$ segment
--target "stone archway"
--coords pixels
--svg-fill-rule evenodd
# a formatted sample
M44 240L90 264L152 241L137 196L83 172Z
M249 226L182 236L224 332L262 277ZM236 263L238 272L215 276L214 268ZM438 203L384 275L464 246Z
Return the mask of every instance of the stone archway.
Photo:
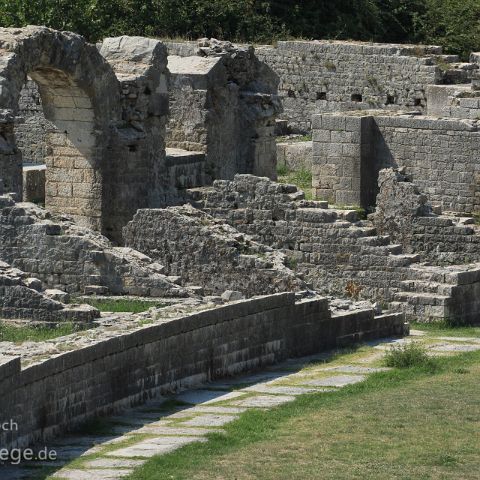
M16 147L13 126L14 118L18 110L18 98L28 76L38 84L45 116L57 128L47 133L46 182L46 207L53 212L72 215L79 224L102 231L106 212L111 206L106 204L103 192L105 180L104 169L111 137L111 129L121 117L120 86L111 67L100 54L95 46L87 43L83 37L69 32L60 32L43 27L28 27L20 29L0 29L0 177L3 182L3 189L21 195L22 173L21 154Z

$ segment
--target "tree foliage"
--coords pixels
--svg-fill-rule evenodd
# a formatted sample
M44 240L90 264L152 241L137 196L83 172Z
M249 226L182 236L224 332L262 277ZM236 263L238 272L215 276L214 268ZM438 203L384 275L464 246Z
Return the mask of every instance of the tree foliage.
M122 34L193 38L206 36L237 41L260 42L271 42L279 38L323 38L368 40L388 42L421 42L441 44L448 51L465 55L472 50L480 50L480 0L203 0L0 0L0 26L23 26L29 24L45 25L58 29L75 31L87 37L92 42L107 36Z

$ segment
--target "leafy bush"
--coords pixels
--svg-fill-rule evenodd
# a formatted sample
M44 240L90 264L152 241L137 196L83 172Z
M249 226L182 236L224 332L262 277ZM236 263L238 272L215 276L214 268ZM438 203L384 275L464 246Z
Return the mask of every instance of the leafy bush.
M429 357L426 349L424 345L414 342L410 342L399 345L394 345L386 352L385 359L385 364L387 367L400 368L425 367L431 367L435 366L435 361L433 358Z
M212 37L235 41L273 43L279 39L292 38L321 39L345 39L405 43L419 42L440 44L450 53L457 53L466 58L471 51L480 50L480 0L293 0L289 2L278 0L38 0L0 0L0 26L18 27L30 24L44 25L61 30L69 30L82 34L92 42L108 36L123 35L137 35L194 39L200 37Z

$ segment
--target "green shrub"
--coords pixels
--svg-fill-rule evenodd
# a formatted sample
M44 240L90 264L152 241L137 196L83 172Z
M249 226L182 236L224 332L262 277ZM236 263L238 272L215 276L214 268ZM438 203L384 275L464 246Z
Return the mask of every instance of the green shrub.
M426 348L421 344L414 342L409 342L399 345L394 345L386 352L385 359L385 364L387 367L400 368L425 367L433 367L436 363L434 359L428 356Z

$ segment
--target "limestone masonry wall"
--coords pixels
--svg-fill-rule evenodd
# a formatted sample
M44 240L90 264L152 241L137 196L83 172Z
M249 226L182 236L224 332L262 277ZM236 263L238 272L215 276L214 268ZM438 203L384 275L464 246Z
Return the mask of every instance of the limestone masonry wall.
M326 202L303 200L303 194L292 185L279 185L267 179L238 174L233 181L215 181L212 188L194 189L189 192L192 204L250 236L256 241L280 250L289 258L287 263L297 275L318 291L341 297L369 299L406 312L410 319L427 322L448 319L459 322L478 322L480 306L476 293L479 288L479 264L445 267L416 264L423 258L434 259L440 264L454 260L475 261L478 257L478 236L471 232L471 227L457 225L432 228L431 222L445 223L443 217L418 217L418 229L424 228L415 241L415 253L406 253L398 237L379 233L373 223L367 220L359 220L356 211L328 208ZM436 243L442 245L436 251L432 246ZM452 246L455 241L459 243L457 247Z
M422 193L427 195L432 203L441 205L444 210L468 213L480 210L480 168L476 153L480 146L480 133L477 120L441 119L431 117L408 115L386 115L380 111L363 113L357 112L316 115L313 119L313 183L318 198L325 199L334 204L361 205L366 208L374 206L378 189L377 182L379 169L391 167L404 167Z
M165 266L165 274L180 276L183 285L198 285L203 287L205 293L218 295L228 289L240 292L244 295L250 297L255 295L306 289L306 285L285 265L286 259L285 255L255 242L235 229L199 210L188 206L163 209L139 210L132 221L123 229L126 245L140 251Z
M48 296L48 291L44 293L40 280L31 277L17 269L11 267L7 264L0 261L0 318L5 319L31 320L43 322L60 322L64 321L77 322L88 322L100 316L100 312L94 308L87 305L66 305Z
M379 175L379 191L376 210L372 216L373 222L379 234L389 235L392 240L401 244L406 252L420 254L423 260L437 265L446 264L466 264L480 261L480 232L473 218L434 214L432 206L428 204L426 195L421 194L417 186L411 181L409 177L391 169L382 169Z
M170 90L170 117L167 134L167 146L206 153L205 172L210 179L233 178L235 173L249 173L276 178L275 118L282 108L276 94L278 81L273 72L256 57L253 46L236 46L228 42L221 42L214 39L202 39L197 42L182 44L166 43L169 50Z
M305 132L311 130L311 115L323 112L379 108L395 109L397 108L423 110L426 104L426 85L443 83L446 73L438 65L459 60L453 56L443 56L440 47L428 46L377 44L355 42L322 41L280 41L275 47L265 46L256 48L257 56L274 70L280 78L279 92L284 106L284 113L280 117L287 120L291 129L297 132Z
M19 110L20 120L17 121L15 128L16 139L18 148L22 151L23 162L29 164L43 164L47 155L47 145L46 140L47 131L55 128L53 124L46 119L43 112L43 107L39 90L35 82L28 79L25 85L21 92L19 100Z
M49 288L59 288L70 293L98 293L125 294L145 296L188 296L188 292L180 286L174 284L162 273L163 267L155 263L147 256L128 248L114 247L108 239L97 233L78 226L67 220L53 217L45 210L32 204L16 204L11 198L0 196L0 259L40 280Z
M375 317L372 310L362 310L332 317L326 299L305 300L295 303L294 294L286 293L245 301L171 320L164 323L142 328L134 332L101 341L86 348L61 354L22 370L18 358L9 360L0 359L0 420L11 419L19 425L19 431L0 432L0 444L5 448L43 442L96 416L111 414L123 407L141 403L153 397L210 380L265 366L289 357L311 354L329 348L350 345L354 342L404 334L403 314Z

